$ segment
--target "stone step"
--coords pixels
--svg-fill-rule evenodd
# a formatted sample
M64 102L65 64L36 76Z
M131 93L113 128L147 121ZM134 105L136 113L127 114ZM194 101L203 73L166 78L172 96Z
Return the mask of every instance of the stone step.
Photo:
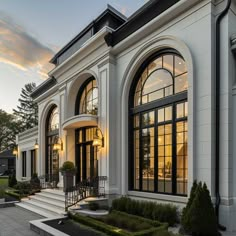
M37 196L44 197L44 198L60 202L64 202L65 200L65 196L53 195L55 194L44 192L39 192L41 193L36 193L35 196Z
M60 201L56 201L50 198L46 198L39 195L35 195L37 196L30 196L28 197L32 200L30 201L38 202L42 204L48 205L50 207L52 206L58 208L60 210L64 211L65 207L65 203Z
M64 215L67 213L63 210L61 210L56 207L47 205L46 204L31 200L23 200L22 203L23 203L30 206L31 207L37 208L43 211L45 210L45 211L49 212L53 215Z
M41 192L43 192L55 195L62 196L63 196L64 198L65 194L62 190L52 189L42 189Z
M47 218L50 218L58 216L58 214L55 214L44 209L40 209L37 207L31 206L27 204L24 203L26 202L22 202L14 204L17 206L15 207L19 207L32 212L37 213L37 214Z
M65 197L52 196L54 195L50 194L49 194L41 192L40 193L36 193L36 194L30 196L33 196L45 199L51 201L57 202L59 204L64 204L65 200Z

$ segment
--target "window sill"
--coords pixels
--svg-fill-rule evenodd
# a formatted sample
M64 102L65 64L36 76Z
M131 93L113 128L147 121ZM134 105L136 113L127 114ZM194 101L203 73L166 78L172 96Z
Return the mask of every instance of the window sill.
M154 193L145 192L133 191L128 191L128 195L130 196L137 197L145 198L154 200L158 200L168 202L177 203L186 204L188 199L188 197L187 196L169 195Z

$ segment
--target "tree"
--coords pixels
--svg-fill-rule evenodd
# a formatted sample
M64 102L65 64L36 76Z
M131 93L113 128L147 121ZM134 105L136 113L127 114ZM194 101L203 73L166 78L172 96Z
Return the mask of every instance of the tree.
M21 122L21 127L22 131L32 128L38 124L38 107L37 105L30 96L33 91L36 87L36 84L34 83L27 83L21 91L20 97L18 100L20 103L21 104L17 106L17 109L13 109L14 113L14 114L17 118L17 120Z
M21 132L19 122L15 120L15 119L14 115L8 113L0 109L0 152L11 149L17 144L15 144L16 134L20 132Z
M182 223L184 229L187 233L191 233L191 235L202 236L214 236L218 235L217 228L217 221L210 195L209 191L205 183L203 185L200 181L197 185L195 181L194 184L192 188L190 197L186 208L184 209L181 223Z

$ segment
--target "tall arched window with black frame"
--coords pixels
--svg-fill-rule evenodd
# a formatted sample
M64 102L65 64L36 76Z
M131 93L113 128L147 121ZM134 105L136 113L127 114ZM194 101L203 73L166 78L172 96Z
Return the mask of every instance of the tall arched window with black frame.
M187 97L188 83L187 77L188 75L185 60L175 51L171 50L167 50L155 54L143 63L136 75L131 88L129 102L129 124L130 128L129 139L130 146L129 163L130 167L129 180L129 189L139 191L177 195L187 195L188 171L188 125L187 121L188 113L188 101Z

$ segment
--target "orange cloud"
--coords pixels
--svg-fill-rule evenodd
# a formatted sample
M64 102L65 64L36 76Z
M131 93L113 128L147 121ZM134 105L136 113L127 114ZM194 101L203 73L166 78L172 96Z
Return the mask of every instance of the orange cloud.
M30 69L33 69L44 78L48 77L47 76L47 72L51 70L54 67L48 62L55 53L50 48L44 45L37 40L24 30L24 28L20 26L15 22L8 16L1 12L0 13L0 62L4 63L9 64L19 69L26 71Z

